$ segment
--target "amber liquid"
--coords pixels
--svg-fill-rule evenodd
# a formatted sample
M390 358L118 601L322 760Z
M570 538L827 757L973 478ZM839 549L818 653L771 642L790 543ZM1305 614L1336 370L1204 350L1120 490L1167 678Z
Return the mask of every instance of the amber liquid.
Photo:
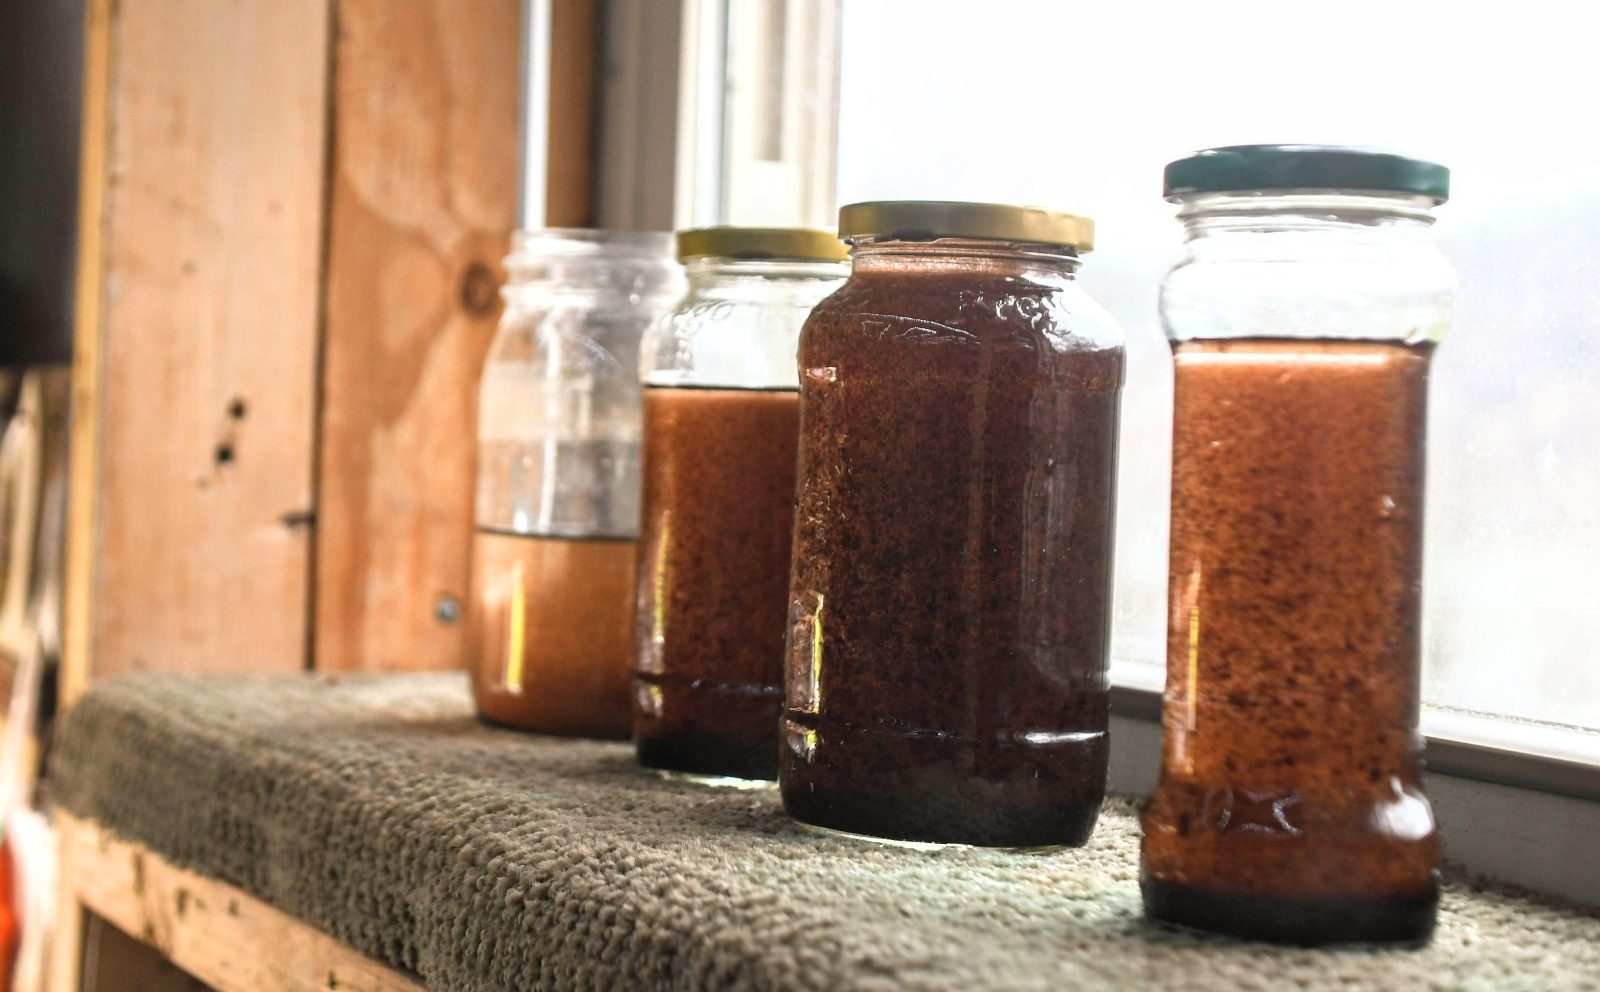
M480 714L491 721L523 729L567 736L627 738L630 728L628 701L631 660L636 542L631 539L571 539L508 533L480 527L475 535L472 615L474 699Z
M1144 818L1143 881L1148 913L1171 922L1293 942L1425 939L1433 927L1438 846L1434 822L1420 784L1417 721L1426 385L1431 347L1384 343L1242 340L1177 345L1164 766Z
M892 839L1008 846L1082 844L1092 831L1105 790L1107 697L1104 673L1110 620L1111 547L1122 351L1077 340L1046 288L998 273L864 274L859 268L845 288L814 310L802 335L801 485L798 493L780 784L787 812L813 825Z
M796 391L653 387L645 390L643 508L637 618L637 674L634 697L634 732L639 758L646 766L714 776L766 779L775 778L798 425L798 400Z

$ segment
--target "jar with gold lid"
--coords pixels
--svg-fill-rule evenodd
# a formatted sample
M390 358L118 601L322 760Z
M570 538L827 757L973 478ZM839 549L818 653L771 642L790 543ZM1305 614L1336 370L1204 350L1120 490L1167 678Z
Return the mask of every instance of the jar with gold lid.
M853 243L851 278L812 312L800 339L800 455L780 765L781 796L790 815L817 826L899 840L1017 846L1082 843L1092 831L1104 793L1107 756L1107 661L1119 400L1123 377L1122 332L1076 280L1080 257L1092 247L1093 224L1084 218L1032 208L951 202L885 202L849 205L840 212L840 233Z
M797 337L814 304L838 287L845 275L846 248L830 230L723 227L682 231L677 236L678 256L687 268L688 293L647 335L640 368L644 385L644 475L638 587L634 730L638 759L649 767L710 777L775 778L798 432Z

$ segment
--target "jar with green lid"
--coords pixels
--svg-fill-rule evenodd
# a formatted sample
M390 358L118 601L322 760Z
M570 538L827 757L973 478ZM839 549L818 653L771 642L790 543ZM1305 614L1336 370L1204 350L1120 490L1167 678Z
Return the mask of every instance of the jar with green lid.
M1168 165L1165 186L1185 228L1185 249L1161 287L1161 312L1174 354L1175 388L1164 759L1159 784L1144 814L1142 878L1146 910L1153 918L1249 936L1301 943L1425 939L1434 928L1439 840L1422 784L1418 730L1426 412L1431 353L1450 320L1455 282L1450 265L1428 236L1434 208L1448 197L1449 170L1433 163L1365 149L1324 146L1244 146L1205 150Z
M1075 273L1094 236L1089 219L1031 208L951 202L884 202L849 205L840 212L840 233L854 245L852 276L813 311L800 338L800 454L780 770L782 798L790 815L816 826L898 840L1012 846L1080 844L1089 837L1104 795L1107 755L1107 660L1119 400L1123 377L1123 336L1111 316L1084 292Z
M798 377L795 355L800 326L813 306L844 279L846 249L833 232L804 229L714 228L678 232L677 251L688 278L688 292L645 336L640 367L644 388L644 459L633 714L638 759L649 767L709 777L775 778L798 429Z

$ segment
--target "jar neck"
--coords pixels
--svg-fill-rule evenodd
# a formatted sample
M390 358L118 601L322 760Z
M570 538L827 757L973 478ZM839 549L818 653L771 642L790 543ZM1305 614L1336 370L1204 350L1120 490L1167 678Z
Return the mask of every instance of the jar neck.
M671 235L659 232L624 232L552 228L514 232L511 252L505 260L508 281L502 293L509 301L532 294L544 298L617 294L633 297L651 297L676 294L682 290L682 272L671 256Z
M1353 234L1364 236L1379 228L1390 228L1399 234L1420 233L1433 224L1435 200L1425 196L1396 193L1374 193L1327 190L1253 191L1193 194L1174 198L1180 207L1178 217L1184 225L1186 240L1237 234L1289 233L1337 236Z
M1081 259L1074 249L1064 246L982 239L946 238L924 241L857 237L853 239L852 273L856 275L892 275L896 278L958 274L1044 280L1073 280Z
M769 259L756 260L707 257L692 259L685 263L685 271L691 291L709 288L719 285L755 283L777 281L837 280L845 277L849 271L846 263L809 260Z

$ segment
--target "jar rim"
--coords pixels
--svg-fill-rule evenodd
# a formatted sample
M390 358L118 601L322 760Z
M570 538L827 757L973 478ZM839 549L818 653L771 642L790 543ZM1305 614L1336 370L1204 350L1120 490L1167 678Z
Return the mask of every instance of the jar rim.
M1177 219L1190 228L1241 223L1253 225L1276 221L1291 226L1308 226L1320 229L1354 225L1365 226L1389 224L1398 221L1411 221L1426 227L1436 222L1436 201L1423 194L1394 191L1311 188L1306 189L1248 190L1185 193L1168 198L1178 206Z
M1164 170L1164 197L1175 202L1194 195L1213 193L1280 193L1302 191L1409 194L1429 197L1436 206L1449 200L1450 170L1442 164L1371 147L1309 144L1250 144L1203 149L1169 163Z
M930 241L946 238L1029 243L1066 247L1080 254L1093 250L1095 225L1091 218L1029 206L957 201L904 200L858 202L841 207L839 215L839 236L854 244L858 239Z
M842 262L848 258L848 248L833 230L809 228L716 226L681 230L676 233L676 258L684 263L706 259L745 260L749 261Z
M565 257L606 256L621 258L633 257L671 259L672 233L660 231L624 231L600 229L550 227L552 228L520 229L512 233L510 251L506 261L508 266L552 256Z

